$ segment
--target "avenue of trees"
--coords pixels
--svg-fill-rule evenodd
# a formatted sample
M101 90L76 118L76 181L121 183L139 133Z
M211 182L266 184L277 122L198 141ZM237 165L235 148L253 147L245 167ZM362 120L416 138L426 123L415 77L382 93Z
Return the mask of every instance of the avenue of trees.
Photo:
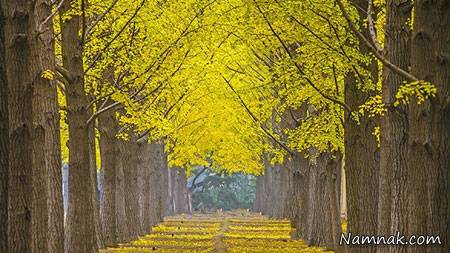
M164 216L192 211L187 180L196 168L203 167L232 174L241 173L256 175L256 199L252 209L274 217L291 219L299 236L310 244L348 252L450 252L450 0L224 0L0 0L0 252L72 252L89 253L146 235ZM356 235L390 235L399 232L406 235L440 235L441 245L417 246L340 246L342 204L346 205L349 232ZM68 163L68 213L64 215L61 167Z

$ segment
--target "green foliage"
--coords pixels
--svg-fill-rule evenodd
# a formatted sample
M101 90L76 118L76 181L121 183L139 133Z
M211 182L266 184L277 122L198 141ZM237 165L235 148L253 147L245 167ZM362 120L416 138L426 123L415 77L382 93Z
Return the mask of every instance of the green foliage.
M249 209L253 204L256 192L256 184L254 176L242 174L235 174L229 175L225 173L217 173L211 170L206 170L199 178L201 182L197 182L192 190L192 202L194 210L209 210L216 208L225 210L244 209Z

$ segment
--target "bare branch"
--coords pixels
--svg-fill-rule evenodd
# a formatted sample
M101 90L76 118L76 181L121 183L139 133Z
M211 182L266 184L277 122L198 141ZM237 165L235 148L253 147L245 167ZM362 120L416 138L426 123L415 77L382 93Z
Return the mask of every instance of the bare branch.
M413 75L394 64L385 58L375 47L371 42L369 42L367 38L355 27L341 0L335 0L339 7L344 17L348 23L350 28L359 38L370 50L376 57L379 60L387 67L392 71L409 81L419 81L419 79Z
M97 18L90 26L86 28L84 32L84 36L85 40L87 39L89 34L95 26L97 26L100 21L108 14L110 13L115 6L120 0L114 0L112 4L98 17Z
M38 28L40 32L43 31L43 27L57 14L62 7L64 2L65 2L65 0L61 0L58 5L52 13L46 18L45 19L39 26L39 28Z
M368 30L372 40L372 42L374 46L381 54L383 53L383 49L381 46L378 42L376 33L374 25L374 21L372 17L373 9L373 0L368 0L367 20L368 26Z
M280 141L271 133L261 124L260 124L259 120L253 113L247 105L241 96L237 92L231 84L229 80L222 76L223 79L232 91L238 98L241 104L247 112L254 122L256 124L263 130L263 132L273 140L281 147L285 150L292 156L294 155L294 152L288 147L283 143Z
M106 107L101 109L96 112L90 117L86 123L88 125L100 115L103 113L104 113L121 105L121 103L120 102L116 102ZM123 107L122 105L121 108Z
M70 72L62 66L57 64L55 67L56 71L64 78L66 82L71 82L72 78L72 76Z
M98 52L91 63L86 69L84 72L86 73L95 66L97 62L102 56L105 51L107 51L114 41L120 37L121 35L134 19L138 14L144 5L146 0L142 0L141 4L138 7L133 14L127 21L123 27L121 29L105 46L102 50Z
M349 106L342 101L339 100L326 94L317 87L314 83L306 74L300 65L295 61L295 57L287 45L276 31L256 1L254 0L254 4L255 3L258 10L261 14L269 27L273 34L277 39L293 62L296 68L302 76L312 88L324 98L341 106L345 109L350 112L351 110Z

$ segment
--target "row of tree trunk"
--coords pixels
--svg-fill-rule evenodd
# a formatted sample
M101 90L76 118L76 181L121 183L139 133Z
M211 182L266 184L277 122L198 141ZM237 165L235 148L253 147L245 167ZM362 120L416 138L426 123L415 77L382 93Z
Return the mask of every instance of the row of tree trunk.
M341 233L340 218L340 176L342 165L340 155L326 152L320 153L313 149L303 152L291 151L290 157L282 164L271 165L269 157L265 156L265 170L263 175L257 178L256 197L254 209L273 218L281 218L290 219L296 230L294 237L304 238L309 244L323 246L332 249L339 249L339 237ZM296 128L299 124L298 120L306 116L308 110L312 116L315 109L311 106L305 105L296 110L289 109L284 113L280 123L277 128L280 135L285 137L282 130Z
M450 252L450 233L448 226L450 219L450 188L448 182L450 178L449 128L450 124L449 94L450 86L450 7L449 1L403 1L387 0L386 5L387 9L383 57L395 66L411 74L416 79L432 83L437 89L437 95L420 104L414 96L407 105L394 105L399 88L411 80L385 64L382 71L382 97L388 111L379 119L363 119L359 125L347 119L345 126L345 158L348 217L348 230L357 235L394 235L399 232L407 236L416 235L440 235L441 245L415 246L348 246L348 252ZM370 95L353 89L355 82L350 78L346 84L346 102L354 111ZM356 0L352 2L358 6L361 27L366 38L370 41L371 35L366 26L369 0ZM380 148L379 148L369 133L377 125L381 126ZM367 67L376 83L378 73L374 62ZM373 53L366 43L360 38L360 50L364 53Z
M264 175L257 178L256 201L255 200L254 210L278 219L283 218L290 219L297 230L293 236L304 238L309 244L324 246L333 249L337 249L339 243L338 239L341 232L340 223L340 214L339 201L340 185L339 176L341 168L341 162L330 154L326 153L309 157L315 157L309 159L305 158L303 154L295 153L293 158L282 165L278 165L272 166L267 162Z
M43 22L52 12L52 2L44 0L32 1L20 0L22 1L0 1L0 86L0 175L0 196L1 200L0 211L0 252L63 252L63 231L62 186L59 126L59 111L57 100L56 81L43 77L45 72L50 73L54 72L55 64L53 22Z
M346 247L347 252L449 252L450 196L450 151L449 147L450 135L450 55L450 1L414 1L414 16L412 1L400 1L388 0L385 47L382 56L392 64L410 73L417 79L432 83L437 89L437 95L420 104L413 97L408 105L393 106L399 89L408 79L389 66L385 66L382 73L382 87L383 101L387 108L386 114L380 118L362 118L356 123L348 114L344 122L345 136L345 174L348 229L354 235L394 235L399 232L405 235L439 235L441 245L415 246L394 246L359 245ZM255 209L278 218L282 217L292 219L302 237L311 244L329 246L339 250L337 243L340 237L339 218L335 205L339 204L340 159L335 159L326 153L306 161L301 154L294 154L291 164L271 166L267 163L265 174L258 178ZM375 95L375 90L369 92L360 90L354 74L349 74L345 81L345 102L354 112L371 96ZM366 25L369 0L354 0L353 4L358 7L363 34L369 42L371 35ZM371 82L376 83L379 75L375 59L365 67L371 75ZM367 54L374 52L360 37L360 51ZM372 134L376 125L381 125L380 146ZM413 30L409 23L413 19Z
M97 121L88 122L93 110L85 90L83 62L83 39L79 32L81 23L80 16L75 12L65 15L72 7L72 1L64 1L60 9L62 66L56 66L52 14L52 0L30 0L8 1L0 1L0 219L0 252L97 252L99 248L134 239L147 232L167 214L173 214L186 211L184 203L186 178L183 170L169 170L163 144L139 143L133 140L125 141L116 138L119 127L113 111L99 115ZM69 190L68 213L64 217L62 188L60 122L56 80L52 77L60 75L67 102L67 121L69 128ZM97 170L95 146L97 128L99 132L102 167L102 182L97 181ZM100 182L102 187L98 195L97 189Z

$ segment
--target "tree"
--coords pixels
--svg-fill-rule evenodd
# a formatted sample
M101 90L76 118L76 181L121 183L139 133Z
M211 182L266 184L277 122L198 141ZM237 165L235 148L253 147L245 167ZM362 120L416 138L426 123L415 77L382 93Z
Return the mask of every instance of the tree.
M106 246L113 246L118 242L116 232L117 228L116 211L116 185L117 169L119 156L118 151L119 151L118 146L119 142L116 137L118 126L117 120L113 111L99 115L98 122L98 127L100 134L100 147L102 166L101 170L102 172L102 192L101 207L103 230L105 237L105 242Z
M354 113L358 113L360 106L364 105L368 97L375 97L379 92L377 87L378 79L378 69L377 62L374 58L369 58L367 63L360 62L359 65L367 70L367 77L360 77L359 70L353 71L348 74L345 81L345 102L352 110L348 113L344 123L345 127L345 166L347 195L348 217L348 231L357 234L376 234L378 227L378 183L380 163L379 156L379 150L377 140L372 133L379 123L376 117L363 116L356 120L353 117ZM354 5L362 7L358 11L358 26L363 27L368 14L364 14L367 9L369 1L364 0L353 1ZM348 252L375 252L376 248L371 246L365 247L356 246L356 247L349 246ZM358 40L359 50L362 54L369 55L369 50L365 44L360 40ZM362 34L369 35L369 28L362 28Z
M383 70L382 88L383 98L383 104L388 105L385 115L381 118L380 141L380 177L378 213L378 233L387 235L395 233L397 231L407 231L407 190L406 185L408 170L406 162L407 152L407 148L406 144L408 128L408 119L405 106L393 106L396 99L396 94L406 80L386 67ZM411 52L411 28L409 24L411 18L412 2L406 1L401 4L394 1L387 1L386 28L386 32L391 35L385 37L385 45L383 50L387 59L401 68L406 70L410 66ZM380 247L377 252L383 252L404 251L400 247Z
M443 245L432 249L429 252L445 252L450 250L450 236L448 225L450 221L449 197L450 159L449 147L450 133L449 129L450 123L449 111L450 71L448 53L450 49L449 39L450 33L450 7L448 1L414 1L415 8L412 41L411 73L421 82L429 82L435 86L437 90L436 96L426 101L422 101L416 98L412 99L407 112L409 129L407 142L408 150L407 162L408 168L407 176L408 197L408 234L440 234ZM416 252L423 249L411 247L408 252ZM429 208L420 208L425 206Z
M31 252L33 243L32 236L32 221L34 213L32 202L32 182L33 168L32 149L33 145L32 140L33 116L32 103L33 99L32 78L32 66L37 63L38 59L34 58L33 47L32 43L34 19L32 1L2 1L1 6L4 14L4 47L5 51L4 62L6 69L8 88L9 142L8 202L8 252Z
M0 206L0 252L8 252L8 196L9 152L9 130L8 95L9 95L7 82L6 69L5 48L4 25L4 15L3 4L1 1L0 6L0 49L0 203L3 203Z
M73 5L77 5L75 1L65 1L61 9L60 20L62 39L61 45L64 70L62 72L65 76L67 83L65 87L67 103L67 119L69 130L69 166L70 170L69 177L69 204L67 221L66 250L69 252L97 252L97 241L95 233L95 229L91 227L94 222L94 212L92 200L92 186L89 155L89 139L87 122L89 118L88 113L88 100L85 92L83 60L82 38L80 36L81 17L79 11L82 9L80 7L73 9Z

